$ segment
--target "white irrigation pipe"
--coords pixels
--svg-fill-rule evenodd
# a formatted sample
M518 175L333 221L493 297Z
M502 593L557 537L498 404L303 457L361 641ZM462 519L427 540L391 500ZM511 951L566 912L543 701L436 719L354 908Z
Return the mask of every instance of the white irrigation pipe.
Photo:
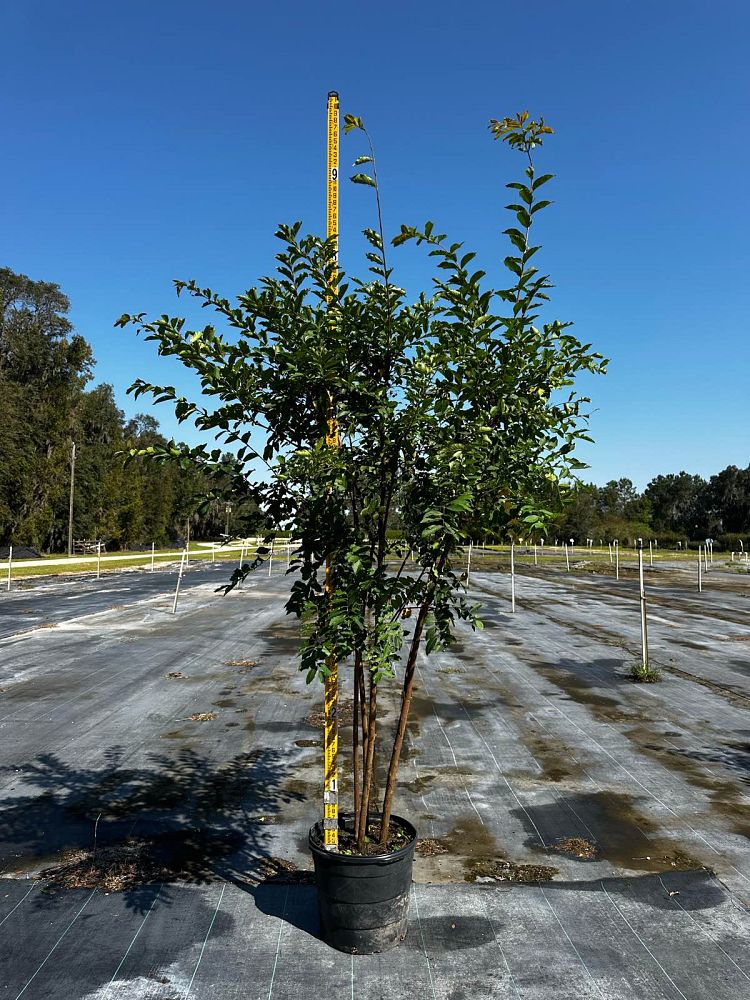
M514 542L511 542L510 556L511 572L511 610L514 614L516 609L515 602L515 571L514 548Z
M537 556L537 546L535 542L534 547L534 565L536 566L538 565Z
M13 547L11 544L9 547L8 565L7 586L7 591L10 592L11 588L12 559L13 553Z
M172 613L175 614L176 612L181 581L183 573L183 570L186 559L187 550L184 549L181 558L173 604Z
M569 573L570 569L569 552L567 541L564 545L566 561L567 570Z
M467 558L466 581L467 587L469 586L470 578L471 559L472 551L472 540L470 540Z
M698 590L700 594L702 591L702 560L701 547L699 544L698 549Z
M638 550L639 560L640 603L641 621L642 653L642 660L644 669L648 670L649 663L648 650L648 637L647 618L646 599L644 583L643 560L643 551L641 546Z

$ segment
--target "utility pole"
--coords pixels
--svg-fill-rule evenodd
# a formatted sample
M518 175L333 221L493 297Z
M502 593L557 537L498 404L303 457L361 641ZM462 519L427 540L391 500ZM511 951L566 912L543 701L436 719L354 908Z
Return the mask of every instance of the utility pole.
M73 520L74 498L75 472L76 446L74 441L71 445L71 461L70 484L69 511L68 536L68 556L72 558L73 552Z

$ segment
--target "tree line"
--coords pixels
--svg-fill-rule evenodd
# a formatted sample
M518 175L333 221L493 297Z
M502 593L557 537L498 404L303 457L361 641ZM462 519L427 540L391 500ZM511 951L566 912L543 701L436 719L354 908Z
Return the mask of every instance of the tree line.
M57 284L34 280L5 268L0 271L0 545L25 544L43 552L63 552L67 545L72 443L76 444L73 538L104 541L109 549L130 549L156 542L157 546L173 544L185 536L218 538L228 525L231 533L249 516L241 503L228 513L225 504L216 503L199 513L200 503L210 489L199 472L171 464L125 463L123 457L129 450L168 445L153 416L139 414L128 420L116 403L112 386L104 383L90 388L94 363L91 347L73 328L68 316L70 303Z
M555 519L554 530L563 538L609 540L616 538L626 545L640 537L656 539L663 545L675 546L686 541L699 542L711 537L724 549L739 550L741 539L746 549L750 535L750 465L744 469L731 465L708 479L684 472L654 477L641 493L628 478L610 481L606 485L582 484L572 491L562 510Z
M173 544L184 537L217 538L228 529L230 534L260 529L257 508L247 500L206 504L204 499L215 487L194 468L183 468L179 464L123 463L128 451L169 446L152 415L139 414L128 420L116 402L111 384L90 387L94 363L91 347L68 320L69 301L56 283L37 281L0 267L0 545L25 544L44 552L64 551L67 543L71 445L76 442L76 457L73 529L74 539L101 539L111 549ZM658 539L663 546L712 537L723 547L736 549L750 537L750 469L731 465L708 480L683 472L655 477L641 493L627 477L603 485L580 484L564 496L550 497L548 506L556 512L548 535L579 540L617 538L625 545L640 537ZM398 531L400 517L394 511L390 526Z

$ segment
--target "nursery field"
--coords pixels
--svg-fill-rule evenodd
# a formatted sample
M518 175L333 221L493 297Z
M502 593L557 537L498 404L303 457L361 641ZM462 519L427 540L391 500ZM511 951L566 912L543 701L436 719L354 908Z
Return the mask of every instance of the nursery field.
M383 957L341 955L320 943L306 832L321 810L321 687L306 685L295 664L296 626L283 613L284 568L250 577L243 588L221 598L214 589L227 578L227 566L193 568L186 574L177 613L171 614L175 571L24 582L0 599L0 997L64 1000L311 997L330 992L349 998L605 998L742 1000L750 989L750 577L717 560L697 590L695 566L667 557L647 569L651 657L661 674L657 684L634 684L627 675L640 644L638 589L631 555L616 581L606 553L596 562L576 554L570 573L559 556L536 566L526 551L516 561L516 613L511 613L507 552L475 551L469 593L485 605L483 631L464 631L453 649L422 660L395 811L413 821L420 833L407 940ZM397 685L381 687L386 726L396 715ZM349 679L342 667L341 720L351 717ZM351 740L342 724L343 755Z

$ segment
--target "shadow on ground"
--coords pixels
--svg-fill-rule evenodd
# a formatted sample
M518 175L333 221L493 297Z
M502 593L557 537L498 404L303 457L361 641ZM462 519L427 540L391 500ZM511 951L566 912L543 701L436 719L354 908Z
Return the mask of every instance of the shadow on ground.
M283 788L287 775L282 754L270 748L244 753L219 764L187 748L174 756L152 753L141 768L126 767L122 748L114 747L105 752L105 768L76 768L53 755L43 755L20 769L6 767L24 787L20 795L9 795L0 802L0 873L40 872L54 884L74 888L102 888L122 892L128 904L139 910L154 896L148 884L173 882L206 883L221 879L245 887L285 873L269 854L270 828L281 818L285 806L302 796Z

